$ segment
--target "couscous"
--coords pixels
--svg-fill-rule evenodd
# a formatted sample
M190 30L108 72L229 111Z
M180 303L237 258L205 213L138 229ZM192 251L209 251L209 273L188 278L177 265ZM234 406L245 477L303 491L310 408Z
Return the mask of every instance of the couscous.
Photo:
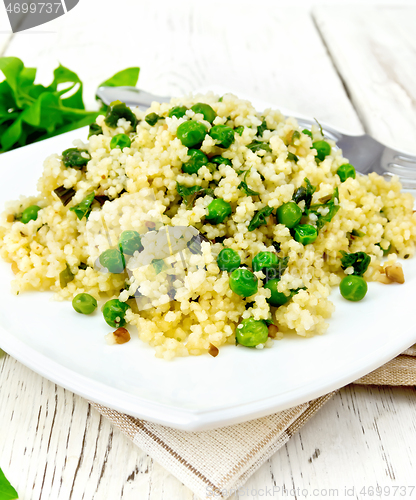
M403 272L397 258L412 258L415 249L416 221L411 194L402 193L398 179L388 181L374 173L360 176L333 142L324 137L318 125L303 131L294 120L271 108L259 114L250 103L229 94L220 97L212 94L173 99L171 103L154 103L146 113L114 102L90 129L89 142L80 141L47 158L38 185L39 194L8 203L0 226L0 253L13 269L12 293L18 294L28 290L53 291L58 300L72 300L77 313L93 313L98 308L97 319L123 332L123 341L127 341L123 326L137 327L139 338L155 348L157 357L169 358L208 353L215 357L226 344L263 348L291 333L306 337L325 333L334 308L329 298L332 289L341 284L340 293L350 301L361 300L367 292L367 281L404 282Z

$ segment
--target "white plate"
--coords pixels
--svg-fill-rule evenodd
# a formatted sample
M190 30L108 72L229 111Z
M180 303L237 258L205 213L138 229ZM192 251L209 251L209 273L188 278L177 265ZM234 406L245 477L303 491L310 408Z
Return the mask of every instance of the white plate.
M416 329L413 316L416 287L416 258L403 262L406 285L383 285L370 282L368 295L360 303L349 303L341 298L335 288L331 297L337 307L326 335L308 339L292 336L276 342L272 349L258 350L231 346L223 347L218 357L205 356L182 358L167 362L154 357L154 351L134 335L129 343L119 346L107 346L103 337L111 330L104 322L99 311L88 317L77 314L69 302L51 302L51 294L35 292L12 296L9 283L14 278L9 265L0 261L0 347L27 366L52 381L88 399L134 416L180 429L192 431L224 426L267 415L313 399L347 384L380 366L416 342ZM88 130L84 128L0 156L1 181L0 190L0 205L23 194L34 194L44 158L54 152L59 153L70 146L75 138L86 138ZM257 108L261 109L268 104L257 102Z

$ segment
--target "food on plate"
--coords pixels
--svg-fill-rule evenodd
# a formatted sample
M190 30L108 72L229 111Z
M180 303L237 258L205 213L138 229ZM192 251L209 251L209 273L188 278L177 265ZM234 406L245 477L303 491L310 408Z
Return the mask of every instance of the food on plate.
M215 358L226 343L261 349L291 333L306 337L325 333L334 308L329 296L335 286L347 301L365 300L369 280L387 284L405 282L399 258L409 259L415 252L416 222L411 194L401 193L398 178L388 181L376 174L359 175L318 125L302 130L294 118L286 118L278 111L269 109L259 114L250 103L227 93L223 97L207 94L153 104L148 111L133 110L116 100L91 128L88 142L78 141L46 159L36 195L8 203L0 227L0 255L11 264L15 276L11 289L16 294L32 289L53 291L58 300L72 300L75 311L90 315L99 305L101 320L117 330L108 341L125 340L126 325L137 327L139 338L155 348L157 357L167 358L208 353Z

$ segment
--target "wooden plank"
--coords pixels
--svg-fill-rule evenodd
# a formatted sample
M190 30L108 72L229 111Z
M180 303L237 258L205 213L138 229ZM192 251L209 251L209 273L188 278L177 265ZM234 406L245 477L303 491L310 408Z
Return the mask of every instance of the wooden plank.
M130 66L141 66L140 87L160 95L176 95L189 92L199 87L219 84L305 113L358 133L361 126L307 11L300 11L296 8L275 8L272 0L263 1L261 9L253 9L249 1L241 2L236 10L234 2L211 1L209 9L205 3L182 0L172 6L166 2L156 5L139 3L135 0L123 0L123 8L114 9L112 4L102 4L98 12L94 2L82 2L66 15L47 24L54 33L39 33L29 38L30 30L25 34L16 34L7 50L7 54L12 54L25 60L26 64L39 67L39 78L47 83L54 67L60 62L78 73L85 84L85 101L90 106L94 105L94 95L97 85L118 70Z
M399 6L359 7L351 6L331 6L319 7L314 10L314 16L327 46L367 132L382 142L392 147L416 154L415 130L416 126L416 41L415 33L416 17L416 6Z

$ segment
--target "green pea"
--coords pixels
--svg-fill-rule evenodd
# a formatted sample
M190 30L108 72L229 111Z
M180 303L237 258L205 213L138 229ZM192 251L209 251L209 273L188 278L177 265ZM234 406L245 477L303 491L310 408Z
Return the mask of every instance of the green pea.
M228 126L220 124L221 125L216 125L211 128L209 134L214 140L218 141L218 147L228 148L234 142L235 138L234 134L234 130Z
M212 201L207 207L208 212L206 216L207 221L215 225L221 223L232 213L232 209L230 204L222 199L218 198Z
M145 116L145 120L150 126L154 126L157 122L159 120L164 118L160 116L153 112L151 113L150 113Z
M321 161L323 161L327 155L328 156L331 152L331 147L328 142L327 142L323 140L321 140L313 142L313 148L316 149L317 153L316 157Z
M264 344L268 338L268 328L264 321L260 320L256 320L251 317L246 319L245 319L237 326L236 333L236 339L237 343L247 347L254 347L260 344Z
M294 227L294 239L299 242L305 245L313 243L316 239L318 235L317 229L313 226L308 224L302 224Z
M172 108L171 108L168 114L168 117L174 117L180 118L184 116L185 115L188 108L185 106L176 106Z
M100 255L99 260L100 264L107 269L110 273L119 274L123 272L125 267L125 263L124 258L121 252L117 249L107 249Z
M189 148L191 148L202 143L208 130L202 123L190 120L183 123L178 127L177 132L177 136L180 140L183 145Z
M115 128L117 127L118 121L120 118L124 118L125 120L130 122L132 127L135 128L137 124L137 119L131 109L126 106L126 104L118 100L110 104L107 110L106 116L104 121L108 127Z
M264 251L258 253L252 260L252 267L255 272L262 271L266 275L267 279L275 278L279 272L277 270L279 266L280 261L276 253L272 252Z
M217 116L215 112L211 106L205 103L197 103L191 107L192 108L190 109L196 113L204 115L204 119L210 123L212 123L216 117Z
M342 165L338 168L337 173L340 178L341 182L345 182L347 178L351 177L355 179L356 177L356 172L354 166L348 163Z
M232 166L232 161L227 158L225 158L219 155L218 155L211 158L210 161L218 165L224 164L230 166Z
M39 210L41 210L40 206L35 205L31 205L24 210L20 219L22 223L27 224L29 221L37 219Z
M241 258L237 252L230 248L222 249L217 258L217 264L221 271L231 272L239 267L241 263Z
M292 201L282 204L276 211L276 214L278 222L284 225L289 228L295 227L300 221L302 217L302 211L296 203Z
M278 292L278 284L280 280L276 278L269 280L263 287L271 291L271 296L266 301L273 306L278 307L287 303L291 299L291 295L287 296L282 292Z
M340 292L343 297L348 300L353 301L359 301L363 299L367 292L368 288L366 281L362 277L354 275L350 275L343 278L340 284Z
M202 151L198 149L188 149L188 155L190 158L186 163L182 165L182 171L189 174L197 173L199 169L203 166L208 164L208 159L206 155Z
M301 131L303 132L302 133L309 136L311 138L313 138L312 132L310 130L306 129L305 129Z
M97 302L94 297L87 293L80 293L74 297L72 301L72 305L76 312L83 314L90 314L94 312L97 307Z
M118 134L114 136L113 136L110 143L110 147L111 149L120 148L121 150L126 147L130 147L131 145L131 141L128 135L124 134Z
M121 250L123 254L128 255L133 255L137 251L142 251L143 247L141 242L141 238L140 234L136 231L132 230L126 230L121 233L119 240L119 245Z
M244 126L240 126L238 128L237 126L234 130L236 134L237 133L240 137L241 136L244 130Z
M88 150L81 150L77 148L70 148L62 152L62 160L65 167L69 168L69 167L77 169L82 169L89 161L90 157L85 158L85 154L89 155Z
M126 323L125 318L125 314L128 308L130 307L127 303L119 301L118 299L113 299L106 302L102 308L102 312L105 320L109 326L116 328L123 327Z
M239 268L232 271L229 280L229 285L232 291L237 294L241 296L246 297L250 296L256 293L258 289L258 281L256 276L249 270L245 268Z

